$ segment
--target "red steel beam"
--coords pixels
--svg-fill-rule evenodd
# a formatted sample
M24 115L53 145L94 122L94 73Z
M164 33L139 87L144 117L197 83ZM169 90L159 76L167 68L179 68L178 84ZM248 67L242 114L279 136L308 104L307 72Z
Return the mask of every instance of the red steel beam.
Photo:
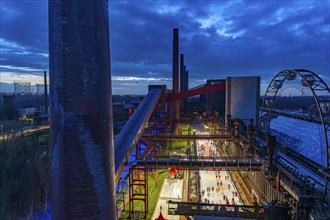
M167 97L167 101L172 101L180 99L186 99L186 98L202 94L213 92L221 90L225 91L225 82L221 82L221 83L210 85L204 85L204 86L193 89L176 94L172 94L168 96Z

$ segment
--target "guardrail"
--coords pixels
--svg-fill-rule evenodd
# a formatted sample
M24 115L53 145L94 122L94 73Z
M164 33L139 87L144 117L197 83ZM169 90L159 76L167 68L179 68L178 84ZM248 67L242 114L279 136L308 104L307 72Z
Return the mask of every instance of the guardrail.
M197 169L197 170L210 168L217 170L238 170L253 171L257 171L262 169L263 162L258 158L234 157L202 156L157 156L155 157L148 157L145 159L139 159L139 158L135 161L135 165L139 165L146 166L149 168L156 168L162 169L166 168L175 167L182 169Z
M217 204L201 203L183 202L179 202L168 200L168 215L189 215L196 216L194 215L212 216L235 217L245 218L252 219L264 219L265 215L264 214L264 207L260 206L256 204L254 206L238 205L227 205Z

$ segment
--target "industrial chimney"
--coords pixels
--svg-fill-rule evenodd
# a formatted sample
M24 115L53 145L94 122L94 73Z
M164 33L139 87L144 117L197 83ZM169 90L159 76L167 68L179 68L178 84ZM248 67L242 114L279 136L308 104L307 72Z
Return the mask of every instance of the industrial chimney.
M179 92L179 70L178 72L179 66L179 51L178 32L178 28L174 28L173 31L173 92L174 94L178 94ZM178 119L179 121L180 115L180 101L179 99L175 99L173 104L174 108L174 121L173 132L174 134L178 134L179 126Z
M48 115L48 99L47 84L47 80L46 71L44 71L44 100L45 112L44 110L45 115Z
M52 193L51 197L52 215L52 220L65 219L117 219L116 212L114 155L111 83L110 66L109 43L108 0L86 1L76 1L58 0L49 2L49 50L50 72L50 121L51 143L51 168L52 178L51 185Z

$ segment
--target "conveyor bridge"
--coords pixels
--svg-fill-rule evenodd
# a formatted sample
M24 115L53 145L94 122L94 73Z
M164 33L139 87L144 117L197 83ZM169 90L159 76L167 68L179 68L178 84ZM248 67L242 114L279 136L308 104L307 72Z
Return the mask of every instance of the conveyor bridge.
M186 91L183 91L177 94L172 94L167 96L167 101L171 101L181 99L185 99L194 96L207 93L218 91L220 90L225 91L225 82L219 82L221 83L213 84L206 84L198 87L192 88Z
M115 150L114 149L115 155L115 180L117 184L122 173L124 169L126 160L131 156L133 150L137 144L143 133L145 126L153 112L156 106L161 95L161 90L154 88L149 91L149 93L145 96L143 100L139 105L137 109L123 128L116 138L114 142Z

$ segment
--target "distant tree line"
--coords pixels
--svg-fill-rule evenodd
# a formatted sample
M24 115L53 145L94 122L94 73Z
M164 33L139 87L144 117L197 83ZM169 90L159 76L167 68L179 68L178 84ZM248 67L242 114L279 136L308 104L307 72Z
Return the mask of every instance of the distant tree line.
M314 97L312 96L293 96L291 97L277 96L275 102L275 108L278 109L298 110L301 109L307 111L310 106L314 104L315 104ZM262 102L263 96L262 98L261 96L261 104Z

